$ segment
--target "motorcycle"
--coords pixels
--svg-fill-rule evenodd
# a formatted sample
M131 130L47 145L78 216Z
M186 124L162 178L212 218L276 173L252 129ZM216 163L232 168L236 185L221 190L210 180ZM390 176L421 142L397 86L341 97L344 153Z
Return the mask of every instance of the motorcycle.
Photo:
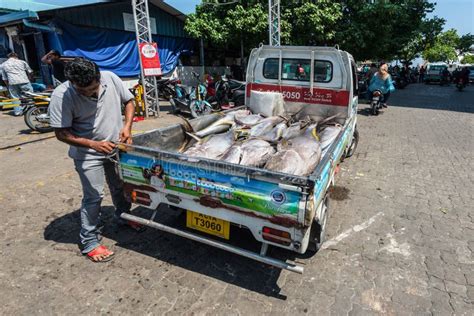
M175 89L174 90L175 85L180 81L176 79L163 78L161 79L157 79L157 83L158 93L159 97L166 100L169 100L176 96Z
M379 90L375 90L372 95L371 106L371 113L374 115L378 115L381 108L382 108L383 104L383 95L381 91Z
M457 80L456 87L458 91L462 91L465 87L466 85L463 78L460 78Z
M222 76L215 84L215 89L216 91L215 96L215 100L217 104L217 108L221 109L222 108L226 109L235 106L241 106L245 104L245 87L246 83L232 79L228 79L226 76Z
M408 84L407 80L406 80L405 76L401 75L394 75L393 78L394 84L397 89L404 89Z
M193 76L198 80L196 86L188 87L178 84L176 84L175 89L176 97L171 98L170 101L174 113L178 113L182 111L186 112L190 112L193 117L198 117L206 115L211 113L213 109L210 103L206 100L207 90L206 85L200 81L199 76L196 72L192 72Z
M50 125L50 119L48 111L48 108L50 100L50 94L38 94L34 93L26 92L24 96L19 100L21 100L22 110L21 114L24 116L24 122L31 130L36 131L41 133L45 133L53 131L53 129Z

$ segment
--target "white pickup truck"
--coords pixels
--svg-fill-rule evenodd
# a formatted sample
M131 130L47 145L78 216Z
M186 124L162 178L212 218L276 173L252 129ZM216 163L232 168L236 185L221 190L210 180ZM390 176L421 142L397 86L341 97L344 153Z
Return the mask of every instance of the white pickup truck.
M169 233L178 235L271 265L299 273L303 273L303 268L293 263L272 258L266 255L269 245L286 249L302 254L310 248L317 251L323 242L328 212L327 203L328 189L334 182L335 173L339 163L354 152L358 138L356 123L358 102L356 66L352 55L336 48L283 46L279 47L262 46L251 51L247 69L246 104L252 99L252 93L259 91L279 92L283 95L285 111L289 114L299 113L312 118L316 121L335 115L343 128L328 148L312 173L306 177L229 163L219 160L191 157L180 153L180 148L187 136L182 126L178 124L150 131L133 137L133 145L120 144L119 166L127 197L134 203L152 210L150 218L124 213L122 217ZM259 253L240 248L228 243L231 225L236 228L248 230L262 246ZM169 227L154 220L161 215L158 209L161 204L168 204L173 210L186 210L186 228ZM191 120L190 124L196 132L203 129L223 116L216 113Z

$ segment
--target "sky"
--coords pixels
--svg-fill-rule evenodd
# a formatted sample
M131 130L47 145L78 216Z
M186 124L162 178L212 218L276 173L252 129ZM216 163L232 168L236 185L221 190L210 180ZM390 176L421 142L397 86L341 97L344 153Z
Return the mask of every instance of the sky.
M445 27L446 30L452 28L456 29L460 35L468 33L474 34L474 0L436 0L437 4L435 11L429 15L431 16L436 15L447 20ZM69 5L80 4L85 4L89 2L97 2L93 0L7 0L0 0L0 8L4 7L13 9L28 8L34 11L40 9L51 9L58 6L63 6L65 2ZM202 2L199 0L165 0L165 2L176 8L186 14L194 12L195 6Z
M460 35L468 33L474 34L474 0L436 0L437 5L435 11L429 15L431 16L436 15L447 20L445 26L445 30L452 28L456 29ZM165 2L176 8L186 14L193 13L197 4L202 2L199 0L165 0Z

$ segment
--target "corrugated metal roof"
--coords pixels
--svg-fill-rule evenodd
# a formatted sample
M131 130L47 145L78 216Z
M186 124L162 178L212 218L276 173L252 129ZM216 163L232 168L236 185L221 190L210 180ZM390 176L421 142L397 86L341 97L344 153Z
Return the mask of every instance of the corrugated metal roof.
M2 8L5 8L13 10L21 10L26 9L37 12L51 10L61 9L63 8L79 6L91 4L108 2L112 2L114 0L66 0L68 1L60 0L37 0L33 1L29 0L2 0L1 3Z
M124 24L123 13L133 14L130 1L116 1L113 3L68 8L57 10L53 10L40 12L41 19L57 17L64 20L69 23L77 25L97 27L107 29L124 30ZM184 21L164 10L150 3L149 8L150 17L155 18L156 24L157 34L160 35L176 37L188 37L184 30Z

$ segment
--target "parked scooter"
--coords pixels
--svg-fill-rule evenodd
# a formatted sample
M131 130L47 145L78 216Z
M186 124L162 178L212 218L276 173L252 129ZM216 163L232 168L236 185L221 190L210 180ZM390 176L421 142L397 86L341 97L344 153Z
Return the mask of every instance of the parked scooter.
M383 103L383 95L381 91L379 90L375 90L373 93L371 103L371 113L374 115L378 115L379 113L379 111L382 107Z
M174 88L178 81L177 79L161 78L163 79L157 79L157 83L158 93L159 97L166 100L169 100L176 96L175 90Z
M228 79L224 74L215 84L215 88L216 92L215 96L216 106L219 109L224 108L229 108L233 106L241 106L245 104L245 87L246 83L232 79Z
M172 98L170 102L173 108L173 112L176 113L183 111L184 112L189 112L193 117L197 117L206 115L211 113L213 109L210 103L206 100L207 90L206 85L202 83L199 79L199 75L195 72L192 73L198 81L196 86L191 87L187 87L176 83L175 89L176 97Z

